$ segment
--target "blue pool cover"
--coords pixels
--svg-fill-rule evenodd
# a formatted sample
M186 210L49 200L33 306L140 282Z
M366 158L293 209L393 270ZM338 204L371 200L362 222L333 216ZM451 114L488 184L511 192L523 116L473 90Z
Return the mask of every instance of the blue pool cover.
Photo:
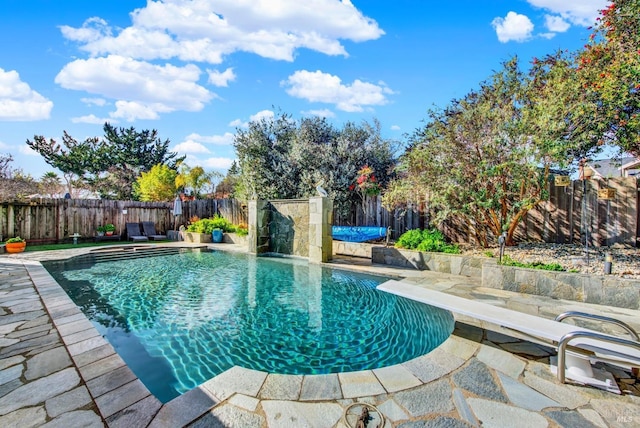
M332 226L332 236L334 240L337 240L351 242L363 242L382 238L386 237L387 229L383 227L359 226Z

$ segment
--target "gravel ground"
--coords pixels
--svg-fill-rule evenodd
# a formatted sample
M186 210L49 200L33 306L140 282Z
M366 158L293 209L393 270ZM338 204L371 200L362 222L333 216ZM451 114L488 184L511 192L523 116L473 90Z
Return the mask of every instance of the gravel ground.
M505 248L505 254L517 261L526 263L530 262L559 263L568 271L592 274L604 274L604 267L605 255L608 251L612 256L612 274L625 278L633 278L640 279L640 249L627 247L590 247L588 253L589 257L588 264L584 246L561 244L527 243ZM499 248L482 249L474 248L461 248L464 255L486 256L491 253L496 258L499 254Z

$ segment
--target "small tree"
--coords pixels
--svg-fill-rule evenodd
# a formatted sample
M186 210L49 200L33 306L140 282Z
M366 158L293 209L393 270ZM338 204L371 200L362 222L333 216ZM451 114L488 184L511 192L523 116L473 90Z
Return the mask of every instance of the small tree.
M194 197L198 199L202 197L202 190L213 184L214 180L220 176L220 174L216 172L206 172L200 165L192 168L185 164L180 165L180 171L176 178L175 184L177 188L184 190L190 189Z
M158 164L151 168L150 172L142 172L134 184L134 194L139 200L151 202L170 201L175 197L176 191L176 182L177 172L166 165Z
M55 197L53 196L60 193L63 191L64 187L61 182L60 177L53 171L46 172L41 178L39 185L42 193L46 194L50 197Z

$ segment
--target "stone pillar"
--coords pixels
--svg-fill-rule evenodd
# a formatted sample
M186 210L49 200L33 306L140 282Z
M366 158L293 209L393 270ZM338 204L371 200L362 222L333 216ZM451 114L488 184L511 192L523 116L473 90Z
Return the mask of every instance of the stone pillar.
M262 200L251 200L248 204L248 250L250 253L261 254L269 251L269 222L270 220L268 208L268 201Z
M333 201L325 197L313 197L309 199L309 262L316 263L327 262L332 259L332 237L331 233L333 209Z

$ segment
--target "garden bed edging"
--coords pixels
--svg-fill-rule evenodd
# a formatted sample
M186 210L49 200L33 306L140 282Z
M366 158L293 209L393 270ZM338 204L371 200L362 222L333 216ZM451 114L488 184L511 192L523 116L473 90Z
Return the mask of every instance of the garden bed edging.
M372 262L376 263L420 270L429 270L437 272L481 278L482 287L491 288L549 297L637 310L640 309L640 280L621 278L614 275L592 275L576 273L552 271L498 265L496 259L440 253L433 253L379 246L372 246L371 251Z

